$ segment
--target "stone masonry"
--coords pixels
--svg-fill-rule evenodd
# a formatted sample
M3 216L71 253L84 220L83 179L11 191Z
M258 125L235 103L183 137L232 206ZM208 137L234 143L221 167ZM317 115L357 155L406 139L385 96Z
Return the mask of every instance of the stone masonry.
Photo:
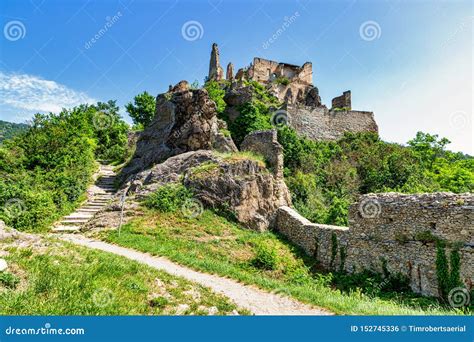
M336 97L332 99L332 109L343 109L350 110L352 109L351 100L351 91L346 91L340 96Z
M352 110L351 97L351 92L347 91L332 100L332 109L330 110L322 103L318 88L313 85L313 70L311 62L306 62L301 66L255 57L250 65L245 68L239 68L234 77L234 67L232 63L227 64L226 79L230 84L227 90L225 99L228 106L226 113L231 121L235 120L240 113L235 107L235 101L227 102L236 97L232 94L245 94L245 81L255 81L264 85L269 93L275 96L283 105L282 109L286 110L289 117L289 125L299 133L315 140L336 140L342 137L345 132L364 132L369 131L378 132L378 127L375 121L373 112ZM211 54L209 73L209 80L223 80L223 72L220 65L218 45L213 43Z
M446 251L447 255L454 246L458 245L461 259L460 276L467 289L472 289L474 281L474 194L437 193L410 195L392 193L363 195L359 201L351 206L349 212L349 228L311 223L289 207L282 207L278 209L275 229L299 246L309 255L314 257L326 269L343 269L351 273L367 269L382 273L384 261L390 274L403 274L409 279L412 290L423 295L439 296L439 291L436 273L436 238L447 243ZM333 254L333 239L337 239L337 254ZM346 255L341 266L341 246Z
M289 119L289 124L300 134L314 140L336 140L341 138L345 132L378 132L378 128L373 112L351 110L335 111L329 110L325 107L319 107L300 105L288 105L286 109Z

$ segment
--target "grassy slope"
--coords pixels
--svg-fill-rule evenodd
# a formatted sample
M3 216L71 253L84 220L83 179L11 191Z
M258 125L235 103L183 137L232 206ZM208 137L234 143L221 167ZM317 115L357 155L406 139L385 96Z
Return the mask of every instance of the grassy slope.
M67 243L50 240L38 247L30 248L10 247L6 241L0 242L0 252L7 251L8 255L4 257L9 263L8 272L0 272L0 314L17 315L144 315L174 314L178 313L183 314L209 314L209 308L216 306L219 314L231 313L236 307L225 298L212 292L208 289L198 285L119 256L71 245Z
M439 306L436 301L407 294L396 297L392 294L389 298L370 297L358 291L342 292L334 288L330 280L330 276L314 273L310 269L307 259L294 247L284 240L272 233L261 234L239 228L239 226L209 211L194 219L187 219L178 214L150 212L124 226L119 237L116 231L101 232L101 237L107 241L157 255L165 256L172 260L199 270L233 278L248 284L255 284L262 288L288 294L302 301L327 308L338 314L404 315L439 314L453 314L461 312L450 311ZM266 269L256 262L255 253L264 246L268 250L277 250L277 263Z

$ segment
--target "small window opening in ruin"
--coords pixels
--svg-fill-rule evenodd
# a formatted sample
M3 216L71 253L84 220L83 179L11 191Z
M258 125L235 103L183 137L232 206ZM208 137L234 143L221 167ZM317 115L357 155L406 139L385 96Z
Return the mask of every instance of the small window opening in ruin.
M436 229L436 223L432 222L431 224L430 222L430 227L432 230Z

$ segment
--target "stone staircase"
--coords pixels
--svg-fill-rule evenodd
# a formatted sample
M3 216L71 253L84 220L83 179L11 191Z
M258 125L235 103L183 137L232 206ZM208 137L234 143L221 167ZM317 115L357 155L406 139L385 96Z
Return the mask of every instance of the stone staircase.
M111 200L115 192L114 184L116 176L112 166L102 165L100 167L98 179L88 190L88 200L84 203L74 212L69 215L62 218L51 230L52 232L59 233L70 233L79 232L82 225L86 223Z

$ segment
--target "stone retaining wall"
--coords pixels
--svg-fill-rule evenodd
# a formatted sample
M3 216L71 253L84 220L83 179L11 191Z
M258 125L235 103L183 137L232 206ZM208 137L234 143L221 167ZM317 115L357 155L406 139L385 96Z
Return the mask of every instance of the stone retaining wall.
M448 258L453 248L459 248L461 263L460 273L462 281L470 290L474 285L474 195L445 193L410 195L389 193L364 195L349 210L349 228L312 223L287 206L278 209L275 228L320 263L324 268L336 270L341 267L351 273L367 269L382 272L384 263L390 274L401 274L407 276L413 291L426 295L438 296L439 292L436 271L436 240L443 241L446 245L445 252Z

